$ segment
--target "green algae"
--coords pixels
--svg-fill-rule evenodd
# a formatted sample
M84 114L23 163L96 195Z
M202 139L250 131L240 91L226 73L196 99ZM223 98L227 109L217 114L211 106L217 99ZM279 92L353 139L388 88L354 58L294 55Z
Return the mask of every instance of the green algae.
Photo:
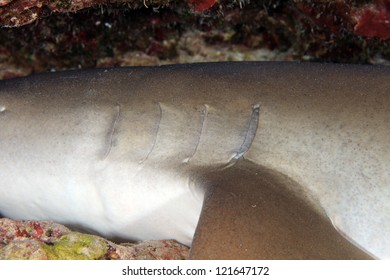
M107 252L108 246L104 240L92 235L74 232L69 234L68 234L61 237L60 240L53 245L44 244L43 247L49 259L56 260L87 260L102 259Z

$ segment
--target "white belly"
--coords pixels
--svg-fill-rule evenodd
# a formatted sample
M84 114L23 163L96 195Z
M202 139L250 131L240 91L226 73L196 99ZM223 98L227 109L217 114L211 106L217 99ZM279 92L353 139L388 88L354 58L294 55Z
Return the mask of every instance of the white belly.
M0 184L11 186L7 191L1 190L0 199L3 215L16 219L54 220L64 224L98 233L109 238L128 240L165 239L175 239L181 243L190 245L199 217L203 201L204 194L202 188L192 183L189 177L159 170L139 164L126 164L91 166L87 162L72 160L63 164L62 169L60 165L53 166L48 165L46 169L42 169L42 164L35 171L33 165L23 171L29 170L28 174L12 177L4 176L0 177ZM23 205L17 201L24 201ZM43 174L42 170L49 171Z

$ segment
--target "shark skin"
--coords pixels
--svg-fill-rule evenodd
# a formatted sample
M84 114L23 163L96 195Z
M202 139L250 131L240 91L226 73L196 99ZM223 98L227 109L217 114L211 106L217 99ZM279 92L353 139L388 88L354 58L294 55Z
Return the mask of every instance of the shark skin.
M14 219L51 220L116 240L173 239L192 247L190 256L195 259L390 259L390 100L390 67L280 62L240 62L100 69L42 74L0 82L0 214Z

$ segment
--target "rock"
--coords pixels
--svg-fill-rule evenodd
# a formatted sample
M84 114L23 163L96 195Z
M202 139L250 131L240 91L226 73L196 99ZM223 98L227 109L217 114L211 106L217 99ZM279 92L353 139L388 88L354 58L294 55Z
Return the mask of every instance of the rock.
M180 1L158 0L51 0L3 1L0 10L0 68L0 78L7 78L40 72L99 67L107 67L141 65L159 65L173 63L187 63L203 61L256 60L295 60L350 63L390 64L390 24L388 20L390 12L390 0L376 0L368 4L361 0L341 1L301 0L262 0L258 1L238 0L188 0ZM271 55L259 58L259 52ZM183 44L188 39L193 41L188 44ZM191 46L195 39L196 45Z
M0 260L25 260L29 259L42 260L88 260L103 259L107 260L114 259L122 260L126 259L131 260L135 259L152 260L187 259L189 254L189 248L172 240L150 241L146 241L139 243L130 243L116 244L99 236L72 231L64 226L53 222L45 221L14 221L3 217L0 221Z

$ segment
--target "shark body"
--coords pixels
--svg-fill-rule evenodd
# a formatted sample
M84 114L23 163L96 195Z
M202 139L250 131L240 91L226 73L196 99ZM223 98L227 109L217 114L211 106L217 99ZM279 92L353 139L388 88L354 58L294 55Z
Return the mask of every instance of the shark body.
M390 67L292 63L206 63L202 64L89 70L44 74L0 82L0 214L16 219L48 219L116 239L134 240L147 239L174 239L192 246L192 258L390 258Z

